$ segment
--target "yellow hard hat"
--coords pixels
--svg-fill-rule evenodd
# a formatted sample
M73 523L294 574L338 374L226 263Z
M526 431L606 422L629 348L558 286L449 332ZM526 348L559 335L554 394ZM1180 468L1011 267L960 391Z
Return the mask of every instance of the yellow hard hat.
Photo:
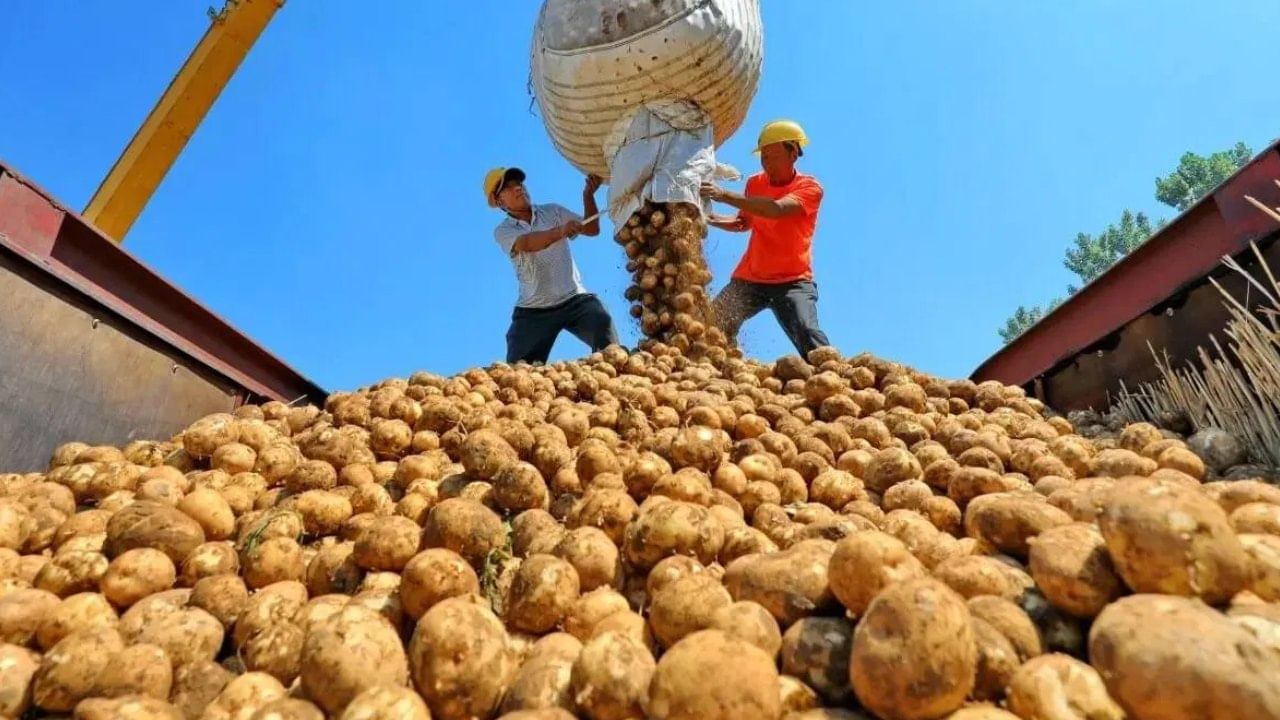
M494 208L498 206L496 197L498 193L509 180L516 180L522 182L526 179L526 174L519 168L498 167L491 170L486 174L483 187L489 207Z
M783 119L767 123L762 130L759 136L757 146L753 152L758 155L765 146L781 142L796 142L801 149L808 144L808 139L803 129L797 122ZM803 155L803 149L799 154Z

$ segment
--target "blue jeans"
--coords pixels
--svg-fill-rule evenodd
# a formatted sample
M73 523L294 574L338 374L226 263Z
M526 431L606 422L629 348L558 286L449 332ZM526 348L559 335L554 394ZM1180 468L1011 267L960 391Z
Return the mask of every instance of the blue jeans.
M545 308L530 308L516 307L513 312L511 325L506 335L507 345L507 362L545 363L560 332L566 330L588 345L594 353L618 342L618 338L610 316L595 294L585 293L576 296L556 306Z
M811 281L802 280L778 284L764 284L734 279L717 295L711 307L720 328L731 338L736 338L742 324L766 308L771 309L783 330L801 356L807 356L813 349L831 344L818 325L817 306L817 285Z

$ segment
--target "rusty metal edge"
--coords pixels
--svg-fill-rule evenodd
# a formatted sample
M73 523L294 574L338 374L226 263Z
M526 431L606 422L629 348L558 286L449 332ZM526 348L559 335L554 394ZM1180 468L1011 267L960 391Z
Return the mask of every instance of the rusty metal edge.
M169 332L161 326L139 317L131 310L102 297L96 292L97 286L89 282L40 256L28 252L12 243L4 233L0 232L0 252L6 252L37 271L49 277L57 284L82 298L88 305L97 306L193 363L223 378L228 384L238 386L246 393L278 400L277 395L264 385L183 341L181 337Z
M1192 257L1193 248L1179 245L1193 218L1208 212L1221 216L1218 205L1222 191L1263 163L1275 160L1280 154L1280 140L1277 140L1225 180L1219 186L1181 213L1105 272L1093 280L979 365L970 376L973 381L997 380L1006 384L1024 386L1064 365L1128 325L1134 320L1204 279L1217 267L1223 255L1233 255L1247 247L1247 242L1223 243L1232 245L1229 252L1199 253L1205 257ZM1139 274L1149 263L1169 262L1171 252L1187 268L1177 279L1157 287L1145 287L1142 294L1156 299L1122 308L1110 308L1110 314L1096 318L1093 331L1087 339L1072 341L1070 336L1057 332L1058 327L1076 319L1080 309L1103 287L1124 282L1127 277ZM1045 354L1052 348L1052 360L1028 363L1028 357Z
M56 247L47 255L33 252L0 233L0 245L17 256L73 290L105 308L185 356L259 397L290 403L301 400L322 404L327 394L324 389L298 372L208 308L165 279L140 260L103 235L100 231L57 200L49 193L0 159L0 176L7 175L31 190L64 216L63 222L74 222L96 238L94 251L109 255L110 259L94 258L95 264L104 268L114 263L126 267L135 278L142 279L143 291L158 300L168 297L185 308L185 323L192 328L198 324L220 337L222 346L235 346L243 353L254 355L270 377L255 376L222 359L214 351L201 347L187 338L182 328L164 324L114 294L111 288L97 282L54 258ZM193 309L202 318L189 317Z

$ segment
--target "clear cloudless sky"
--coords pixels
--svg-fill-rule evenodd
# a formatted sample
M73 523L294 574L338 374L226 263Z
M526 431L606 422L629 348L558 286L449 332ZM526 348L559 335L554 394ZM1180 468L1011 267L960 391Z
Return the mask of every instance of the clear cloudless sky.
M1078 231L1097 232L1129 207L1169 218L1173 213L1153 200L1155 177L1172 169L1182 151L1212 152L1243 140L1259 151L1280 134L1280 95L1275 90L1280 4L1272 0L1077 0L1065 3L996 0L865 2L854 0L763 0L765 59L761 85L744 127L720 150L720 159L748 172L758 169L750 150L761 123L780 116L798 119L812 137L803 165L827 188L814 249L822 323L834 342L848 354L866 350L948 376L964 376L1000 346L996 330L1014 307L1058 296L1072 278L1061 264L1063 250ZM500 359L516 286L511 268L491 238L499 216L482 202L481 180L487 167L512 164L526 168L534 200L578 204L583 180L553 149L527 93L528 55L537 1L289 0L249 55L127 238L127 249L303 373L334 391L421 369L449 373ZM208 0L3 0L0 4L0 157L75 209L82 207L206 28ZM607 225L600 238L576 240L573 249L587 285L605 300L630 344L638 338L621 295L628 279ZM742 340L751 355L771 359L792 350L767 312L745 326ZM745 246L745 236L713 232L706 244L718 291ZM552 359L580 356L584 347L566 333Z

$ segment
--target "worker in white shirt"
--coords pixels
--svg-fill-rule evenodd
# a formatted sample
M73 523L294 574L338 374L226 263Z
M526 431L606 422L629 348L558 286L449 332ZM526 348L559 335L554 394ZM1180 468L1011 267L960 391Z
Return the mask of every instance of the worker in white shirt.
M527 175L518 168L496 168L486 173L483 189L489 206L503 210L507 216L494 231L495 240L513 264L519 285L519 294L506 337L508 362L545 363L560 332L566 329L595 352L619 342L612 319L598 297L586 290L572 256L568 241L580 235L595 237L600 231L595 193L603 181L593 174L586 178L583 194L583 215L578 215L557 203L533 204L524 183ZM593 217L590 222L582 223L584 217Z

